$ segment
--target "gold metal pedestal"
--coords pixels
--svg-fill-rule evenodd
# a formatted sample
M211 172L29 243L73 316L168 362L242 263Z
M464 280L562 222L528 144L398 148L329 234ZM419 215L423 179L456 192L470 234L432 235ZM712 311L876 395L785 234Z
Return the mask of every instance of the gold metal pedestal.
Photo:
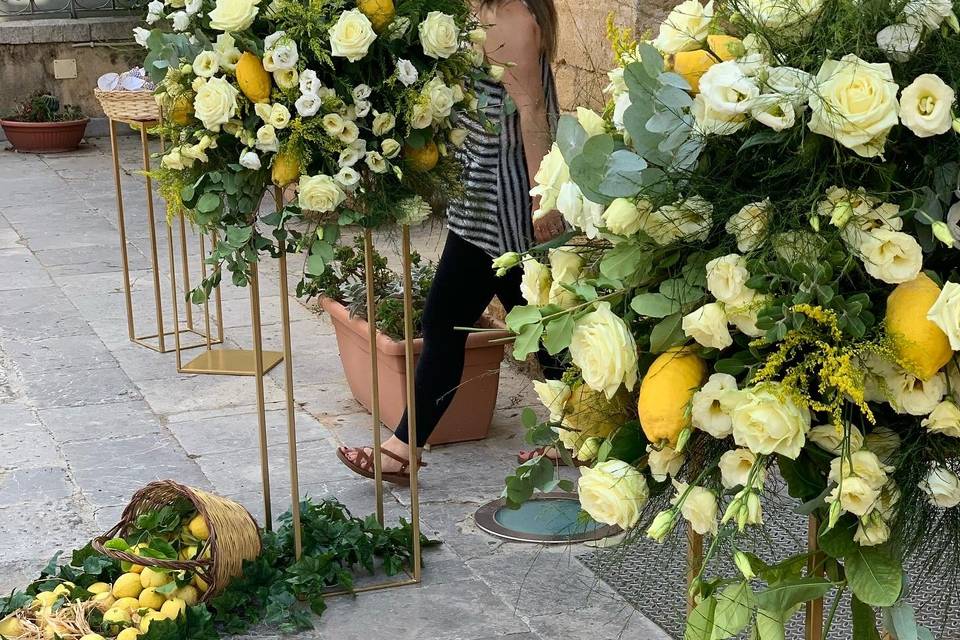
M205 329L199 329L195 327L192 307L188 304L186 310L186 324L181 323L178 311L178 290L176 260L172 225L167 225L167 242L171 291L174 317L172 330L168 330L165 322L162 301L161 279L152 184L150 176L150 149L147 128L155 122L127 122L139 126L143 168L145 179L152 284L153 292L155 332L148 334L137 334L132 295L127 236L117 134L117 120L110 119L109 123L117 208L122 271L128 336L130 341L160 353L172 352L167 337L173 336L177 345L178 359L180 349L190 349L222 342L223 332L221 302L217 291L217 336L212 335L209 307L205 305ZM190 290L190 279L186 229L184 219L179 217L180 257L184 290ZM193 340L186 344L180 344L180 334L190 334L200 340ZM201 236L201 261L204 251Z

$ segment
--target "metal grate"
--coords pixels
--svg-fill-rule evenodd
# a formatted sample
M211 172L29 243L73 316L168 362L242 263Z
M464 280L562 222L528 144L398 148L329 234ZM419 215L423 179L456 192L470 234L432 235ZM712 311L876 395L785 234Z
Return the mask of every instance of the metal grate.
M664 629L673 638L682 639L685 623L686 591L686 551L683 532L662 545L643 537L614 548L581 555L580 560L641 613ZM907 569L912 592L907 599L918 609L918 621L932 630L936 637L945 640L960 640L960 596L943 587L930 571L937 559L917 557ZM774 497L764 500L765 537L748 541L737 539L740 547L772 562L785 558L806 545L807 519L790 508L791 501ZM849 596L845 595L841 600L828 640L846 640L851 638ZM801 610L789 623L786 637L790 640L803 640L803 615ZM708 571L708 575L734 575L735 569L729 562L719 564L714 560ZM825 601L825 612L830 610L832 595ZM718 555L727 559L730 554L725 552Z
M105 13L120 12L131 13L140 9L145 4L144 0L0 0L0 21L21 18L49 18L64 17L77 18L86 16L101 15Z

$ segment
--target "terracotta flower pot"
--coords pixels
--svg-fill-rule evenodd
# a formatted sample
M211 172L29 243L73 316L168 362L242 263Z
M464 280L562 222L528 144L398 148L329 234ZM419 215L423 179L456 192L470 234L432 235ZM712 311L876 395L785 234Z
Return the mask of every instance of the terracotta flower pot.
M85 118L80 120L57 122L23 122L7 120L0 120L0 124L8 140L17 151L33 153L51 153L73 151L78 147L83 138L89 119Z
M505 337L508 332L471 333L467 338L464 373L453 401L428 441L429 444L442 444L483 439L487 435L496 405L499 382L499 369L505 349L501 343L490 344L490 340ZM321 305L332 319L346 379L356 400L370 412L372 403L368 325L362 318L351 318L347 309L335 300L321 298ZM381 420L389 429L394 429L402 417L406 406L405 344L378 333L377 341ZM422 351L423 339L416 339L414 346L415 358Z

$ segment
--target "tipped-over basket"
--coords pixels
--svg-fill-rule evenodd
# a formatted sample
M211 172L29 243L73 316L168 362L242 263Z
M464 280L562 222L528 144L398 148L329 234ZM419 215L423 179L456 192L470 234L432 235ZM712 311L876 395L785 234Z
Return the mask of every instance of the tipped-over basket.
M151 482L135 493L122 515L119 523L107 532L93 540L92 545L95 550L109 558L146 567L154 567L176 571L185 570L195 574L208 585L200 600L206 600L216 595L226 588L231 579L241 574L243 562L257 558L262 550L259 528L253 516L240 504L222 497L169 480ZM209 557L186 560L174 560L145 557L104 546L109 540L124 536L141 513L159 509L180 498L187 498L207 523L210 534L208 539Z
M98 89L94 89L94 93L107 117L113 120L129 123L154 122L159 121L161 114L152 91L105 91Z

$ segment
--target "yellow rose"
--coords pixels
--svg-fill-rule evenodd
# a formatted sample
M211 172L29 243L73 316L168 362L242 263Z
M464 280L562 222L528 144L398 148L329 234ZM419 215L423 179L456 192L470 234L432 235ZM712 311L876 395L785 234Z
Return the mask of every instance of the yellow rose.
M935 303L931 306L926 315L927 319L934 323L945 333L949 340L950 346L953 351L960 351L960 283L954 282L946 282Z
M220 31L229 32L243 31L251 26L258 12L258 6L259 0L217 0L214 9L209 12L210 28Z
M214 77L204 82L197 90L193 104L195 117L200 120L207 129L213 131L219 131L221 126L233 118L237 111L237 97L239 93L235 87L225 79L221 77Z
M448 58L458 50L459 46L460 32L452 15L437 11L432 11L427 14L426 19L420 24L418 29L422 48L426 56L436 59L443 59Z
M660 26L658 35L651 44L665 54L671 54L698 49L706 39L709 33L709 28L714 16L713 0L704 5L697 0L686 0L675 7Z
M922 74L901 91L900 106L900 121L917 136L923 138L943 134L950 130L953 118L951 108L955 98L955 91L934 74Z
M301 208L308 211L329 212L337 208L345 199L345 194L339 185L328 175L321 174L316 176L301 176L298 188L298 201Z
M874 157L882 154L888 133L898 122L899 105L896 96L898 90L889 63L869 63L852 54L848 54L839 61L829 59L823 63L816 77L816 90L811 93L809 100L812 115L809 125L810 130L833 139L863 157Z
M718 513L717 496L710 491L700 486L690 487L685 483L674 480L673 484L678 494L670 501L675 505L682 499L680 510L681 515L687 520L694 531L701 535L716 534L718 530L718 524L717 519Z
M647 484L642 474L629 464L619 460L612 459L601 463L592 468L583 467L577 487L582 508L595 520L604 524L617 525L626 530L635 525L640 517L642 508L650 496Z
M540 307L548 304L552 280L549 267L533 259L528 259L523 262L523 273L520 286L521 294L528 304Z
M377 37L370 20L359 9L351 9L341 14L337 22L329 31L331 50L332 55L336 57L344 57L351 62L355 62L366 56L370 46Z
M608 302L599 302L594 311L584 316L577 321L574 328L569 349L572 360L581 370L584 381L588 386L596 391L602 391L608 399L613 398L622 384L631 391L636 383L638 362L637 349L632 333L622 319L612 312Z
M736 392L736 403L731 413L732 423L732 431L736 445L745 447L757 454L767 455L776 453L795 460L804 446L806 433L810 429L811 418L809 410L796 404L784 389L773 383L764 383L755 387Z

